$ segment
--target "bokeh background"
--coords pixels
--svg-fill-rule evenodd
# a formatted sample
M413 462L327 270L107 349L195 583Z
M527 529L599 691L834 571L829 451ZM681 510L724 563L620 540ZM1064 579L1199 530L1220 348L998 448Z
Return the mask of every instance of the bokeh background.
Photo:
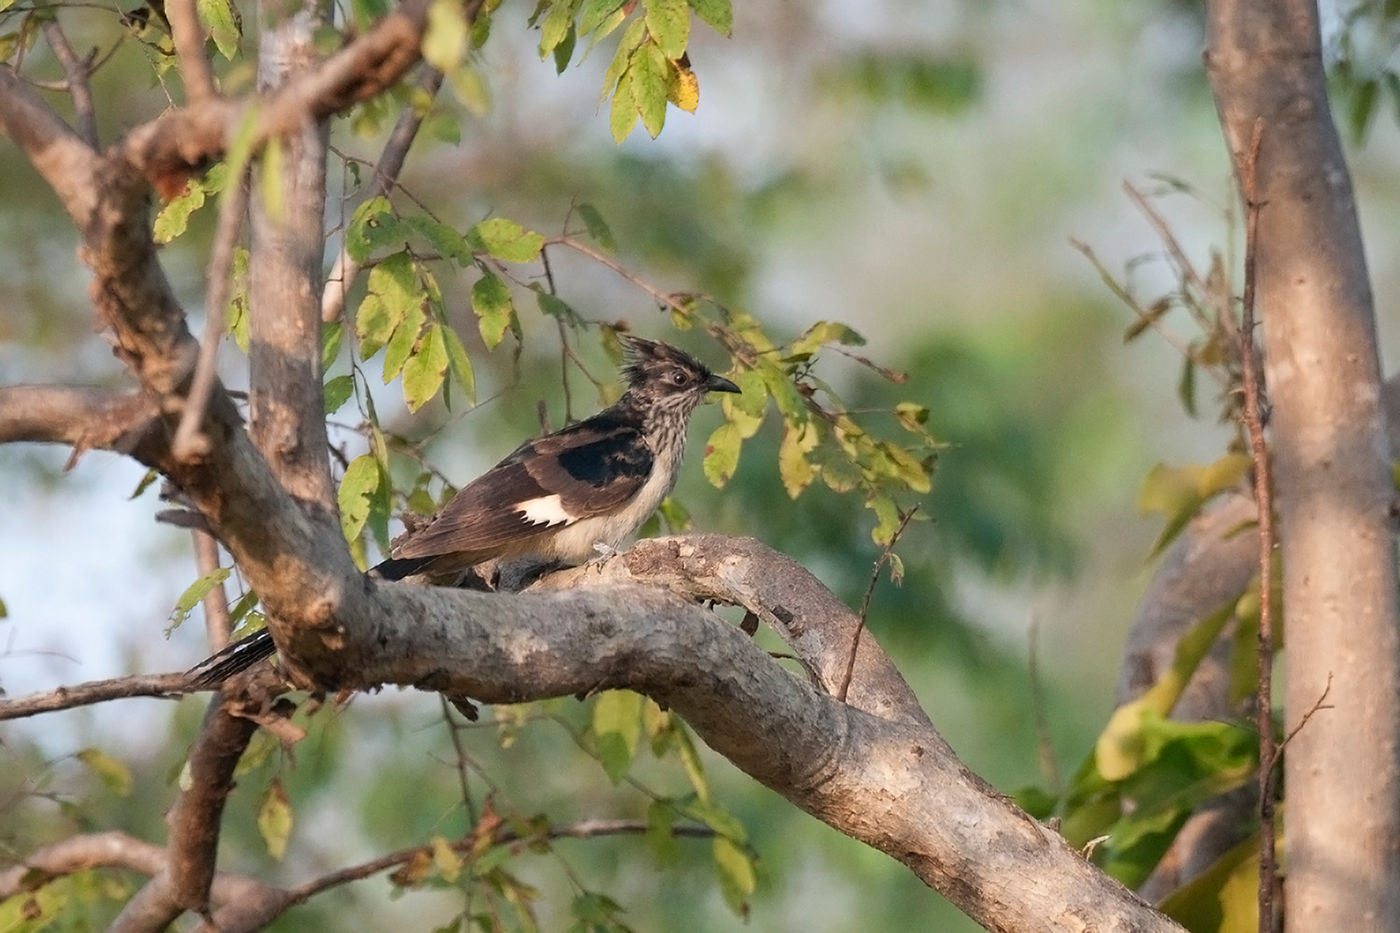
M1125 344L1129 315L1070 239L1081 241L1148 301L1173 286L1158 237L1122 191L1125 180L1149 193L1195 261L1239 241L1229 215L1229 169L1200 62L1203 29L1197 4L1098 0L737 4L732 39L696 27L689 53L702 90L698 114L669 113L664 133L613 144L600 94L603 50L561 75L538 57L525 3L504 4L481 62L491 108L434 121L403 175L404 187L459 227L496 213L555 234L575 202L593 203L610 223L626 267L665 290L711 293L788 338L818 320L844 320L869 338L864 354L909 376L896 386L835 355L821 369L855 404L923 403L943 448L924 514L900 543L906 580L876 587L869 621L964 761L1003 791L1054 785L1082 759L1111 709L1121 648L1160 520L1137 513L1136 490L1153 463L1215 460L1227 439L1203 383L1200 419L1187 416L1178 397L1181 355L1153 333ZM67 451L0 446L0 687L10 696L127 672L183 669L205 653L199 617L167 635L171 605L196 575L184 532L154 523L155 488L131 498L144 471L113 455L90 453L66 471ZM296 881L385 850L463 831L454 756L436 697L390 690L317 715L294 757L268 747L229 809L226 865ZM202 701L129 701L0 726L0 861L78 828L119 825L154 841ZM748 930L974 929L896 863L834 833L706 752L717 794L745 821L763 869ZM0 381L122 382L122 370L92 325L73 231L52 197L7 143L0 154ZM800 558L849 603L858 604L878 553L861 506L816 487L791 502L776 475L776 423L747 445L736 478L721 492L703 481L697 450L719 415L702 409L692 430L693 458L677 494L702 530L755 536ZM682 843L665 859L635 839L565 843L520 871L543 891L542 928L565 929L570 871L625 905L637 930L746 928L717 893L705 844ZM467 312L459 329L474 352L480 406L464 412L431 407L410 419L391 385L377 400L382 417L407 435L433 437L428 456L449 476L467 480L533 431L538 399L561 413L555 323L526 310L523 359L480 353ZM584 715L572 700L545 705L506 750L491 723L462 733L486 783L520 810L545 810L554 819L645 814L646 796L612 786L569 736ZM1400 144L1386 114L1349 145L1384 337L1394 316ZM434 929L462 908L451 891L391 897L380 877L334 892L293 913L278 929ZM553 271L560 295L584 315L682 343L716 364L721 350L696 333L677 336L648 295L585 257L560 258ZM166 93L134 42L105 70L98 90L104 140L161 109ZM286 783L298 821L282 866L270 862L252 826L258 791L273 772ZM211 218L197 217L191 235L166 251L171 278L198 316ZM121 757L138 780L120 797L72 756L92 745ZM356 205L350 172L333 168L328 225L342 224ZM639 764L638 778L669 793L685 787L674 767ZM372 159L378 148L339 122L340 150ZM74 32L110 30L110 12L75 18ZM574 378L579 413L597 404L591 386ZM232 350L223 371L231 386L247 380ZM1325 8L1330 49L1344 12ZM446 285L462 307L470 281ZM1189 339L1190 323L1169 318L1166 325Z

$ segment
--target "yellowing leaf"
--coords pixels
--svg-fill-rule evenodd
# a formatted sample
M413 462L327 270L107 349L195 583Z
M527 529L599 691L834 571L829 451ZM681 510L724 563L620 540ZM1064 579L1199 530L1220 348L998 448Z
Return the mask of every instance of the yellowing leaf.
M76 758L97 775L105 786L119 796L129 796L133 788L133 780L129 770L125 764L96 748L88 747L76 753Z
M338 491L338 504L343 534L348 542L358 542L371 513L371 499L378 491L382 482L379 460L371 454L363 454L351 461L346 470Z
M795 427L789 424L785 426L778 454L778 464L781 479L790 498L795 499L809 486L814 477L814 471L806 456L816 445L818 441L817 433L810 421L805 427Z
M745 850L728 838L720 836L713 841L713 857L722 892L727 903L737 914L747 915L747 899L756 889L756 875L752 858Z
M464 58L468 44L468 25L464 17L461 4L452 0L434 0L428 10L427 24L421 46L422 57L432 66L445 73L451 73Z
M257 826L267 848L269 855L275 860L280 861L284 854L293 823L293 815L286 792L279 778L273 778L262 796L257 816Z
M482 221L474 226L467 234L467 241L475 249L484 250L496 258L513 263L525 263L537 261L545 238L540 234L526 230L519 224L505 218L495 217Z
M676 66L668 86L668 98L678 109L690 113L695 113L698 107L699 99L699 91L698 80L693 71L686 67Z
M1212 497L1238 483L1252 464L1251 458L1244 454L1230 454L1210 464L1173 467L1158 463L1145 479L1138 498L1138 507L1143 513L1161 512L1168 522L1152 549L1152 557L1161 552L1199 511L1202 505Z
M593 710L593 728L599 760L612 782L617 784L626 773L636 752L640 736L642 697L635 692L624 690L608 690L597 697Z
M1095 744L1095 759L1098 771L1106 779L1112 781L1122 780L1136 771L1141 764L1144 745L1142 730L1143 716L1148 711L1164 718L1169 715L1189 680L1233 613L1233 601L1194 625L1178 642L1172 666L1141 696L1115 710Z
M714 487L721 488L731 479L738 463L742 439L738 429L733 423L725 423L715 430L707 442L704 455L703 466L704 474Z
M442 879L450 884L456 882L461 873L464 863L463 857L455 851L443 836L434 836L431 841L432 857L434 866Z

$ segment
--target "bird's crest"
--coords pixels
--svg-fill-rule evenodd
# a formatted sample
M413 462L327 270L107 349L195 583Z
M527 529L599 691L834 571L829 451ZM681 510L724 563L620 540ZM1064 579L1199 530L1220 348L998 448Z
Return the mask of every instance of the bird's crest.
M688 385L699 385L711 376L711 372L705 365L687 353L668 344L630 335L621 335L626 363L622 373L629 388L638 388L661 377L666 371L683 370L689 377Z

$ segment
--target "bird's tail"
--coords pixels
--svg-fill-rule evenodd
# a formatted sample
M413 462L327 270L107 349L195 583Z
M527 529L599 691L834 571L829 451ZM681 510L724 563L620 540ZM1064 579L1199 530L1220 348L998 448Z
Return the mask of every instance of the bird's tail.
M269 631L262 629L229 645L192 668L187 673L192 687L198 689L214 687L275 653L276 647ZM370 570L369 575L377 579L396 581L415 574L432 562L432 556L402 559L387 559Z
M216 687L229 678L245 670L275 653L276 647L269 630L262 629L229 645L189 670L187 674L192 688L205 688Z

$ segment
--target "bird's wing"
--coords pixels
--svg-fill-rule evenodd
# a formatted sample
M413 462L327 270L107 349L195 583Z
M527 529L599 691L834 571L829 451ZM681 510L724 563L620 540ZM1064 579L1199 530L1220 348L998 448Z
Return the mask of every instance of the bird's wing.
M558 432L527 443L476 480L461 489L431 521L400 538L392 551L395 558L426 557L466 551L488 553L519 540L622 507L641 487L651 473L653 457L638 429L601 414Z

